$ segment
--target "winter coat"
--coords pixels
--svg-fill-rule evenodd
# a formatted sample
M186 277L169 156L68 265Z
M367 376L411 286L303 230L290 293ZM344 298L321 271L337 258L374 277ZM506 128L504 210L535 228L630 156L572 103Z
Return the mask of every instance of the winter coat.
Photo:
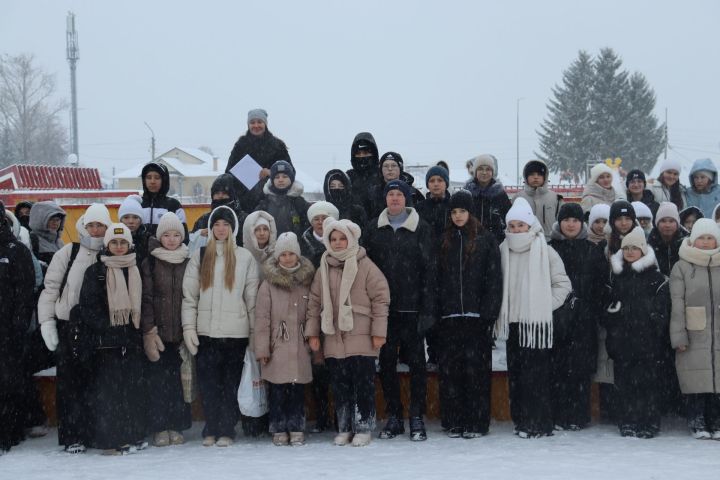
M35 277L31 253L29 249L13 236L9 221L0 222L0 290L0 392L7 393L21 390L23 375L23 353L27 340L27 333L30 325L34 304L34 281ZM1 428L9 428L5 425Z
M178 343L183 340L182 316L183 290L183 281L185 272L189 259L177 264L170 263L150 255L141 263L141 270L143 286L141 327L144 334L157 327L159 335L163 342ZM153 237L150 242L151 251L160 246L159 242Z
M387 183L381 178L378 183L372 186L369 195L370 209L368 213L368 218L376 218L386 207L386 200L384 190ZM401 172L399 179L404 182L410 187L411 195L410 199L406 199L406 207L414 207L418 204L423 201L424 197L420 191L413 187L414 177L406 172Z
M68 273L66 283L61 296L59 296L59 290L72 254L72 244L67 244L54 255L46 273L44 283L44 288L40 295L38 303L38 320L40 324L50 321L60 320L65 321L69 320L71 310L78 302L85 271L88 267L97 261L97 255L102 248L102 238L91 238L83 226L82 216L76 223L76 229L80 237L80 246L76 257Z
M670 315L670 296L667 278L659 271L653 250L648 249L648 253L629 266L624 260L622 249L615 253L611 258L612 271L609 304L603 319L607 332L606 346L609 357L616 362L631 362L637 360L655 360L660 362L669 346L668 331Z
M439 247L440 242L446 227L450 221L450 211L449 207L450 193L446 191L445 196L441 199L433 198L430 193L426 193L426 198L417 204L416 209L420 217L430 225L433 235L433 245Z
M253 333L255 318L255 306L259 280L258 265L250 252L242 247L235 246L236 265L235 272L235 281L231 292L225 287L223 242L216 242L217 253L214 270L213 286L203 291L200 288L200 267L201 263L199 250L193 253L187 266L183 280L182 326L184 330L196 330L197 334L217 338L249 338ZM237 235L237 225L232 235Z
M682 240L690 234L680 225L672 239L669 243L665 243L656 227L654 227L647 239L648 244L654 251L655 257L659 266L660 272L669 277L672 268L679 259L679 250Z
M567 239L561 232L557 221L553 228L549 244L558 254L562 260L573 289L573 299L568 319L570 320L565 341L566 353L571 359L571 363L589 375L597 369L597 354L598 342L597 338L598 322L603 313L607 298L607 282L609 266L602 248L587 240L587 228L584 224L581 232L574 240ZM558 334L555 338L560 339Z
M339 215L339 219L346 219L351 221L364 229L368 221L368 217L364 208L360 205L355 203L354 187L350 178L346 173L338 169L334 169L327 172L323 186L325 200L331 203L338 209ZM331 190L329 187L331 177L334 177L342 182L345 187L343 190L337 189Z
M471 193L473 197L474 208L471 213L480 221L484 228L492 232L499 244L505 239L505 217L511 206L509 198L504 189L503 185L495 179L492 179L489 186L481 188L475 180L468 182L466 187Z
M300 240L300 244L302 256L310 260L316 270L319 266L322 255L326 250L326 248L322 241L317 239L314 234L312 227L309 227L303 234Z
M365 249L361 247L357 255L358 271L350 291L350 299L353 315L353 329L346 332L340 330L338 322L338 305L336 300L339 294L344 264L331 256L327 256L330 294L333 299L333 324L336 333L332 335L322 333L320 315L323 307L323 298L321 272L317 271L311 286L305 331L307 337L319 336L323 334L323 357L342 359L352 356L363 356L378 357L378 351L372 348L372 336L387 337L387 328L388 306L390 302L390 291L385 276L367 255Z
M702 255L699 259L705 261L703 266L699 261L691 262L685 259L679 260L672 269L670 280L670 289L672 300L672 314L670 324L670 338L672 347L687 346L686 351L675 353L675 363L681 390L685 394L711 393L720 394L720 316L718 312L720 305L720 266L716 257L715 266L709 266L711 257ZM683 250L689 247L683 244Z
M364 244L368 256L384 274L390 287L390 310L398 312L420 312L420 330L428 329L434 320L435 264L432 254L432 233L429 225L421 219L413 208L405 208L409 215L402 226L395 231L389 222L387 209L382 212L380 216L369 223L364 236L365 240Z
M671 197L671 192L658 178L650 185L650 189L653 194L655 201L659 203L666 202L672 202ZM684 185L680 184L681 201L682 205L678 206L679 211L683 210L687 205L687 201L686 197L687 191L686 187Z
M32 250L36 257L41 261L49 265L52 259L53 255L63 247L64 243L61 238L64 229L66 213L63 209L54 202L50 201L36 202L33 206L29 220L29 226L32 232L31 237ZM51 217L61 214L62 218L59 229L55 232L48 230L47 225Z
M295 383L304 384L312 381L312 371L309 346L307 344L304 330L309 299L309 292L315 270L308 259L300 257L300 269L294 272L289 272L280 267L275 259L269 259L263 266L265 279L260 287L257 298L254 343L256 359L268 358L269 362L262 367L262 378L274 384Z
M516 194L515 198L524 198L530 205L534 214L542 224L546 240L550 239L551 233L559 211L559 209L562 204L562 196L547 188L547 178L545 182L541 187L531 187L526 185Z
M689 175L689 182L690 187L686 190L686 207L693 206L697 207L702 211L705 218L711 218L714 209L720 202L720 186L717 179L717 169L711 159L699 159L694 162ZM693 186L693 175L700 170L705 170L712 173L711 183L707 192L700 193L695 190Z
M438 293L436 297L438 304L437 310L442 321L454 317L476 317L481 325L489 327L494 324L499 314L503 294L502 269L498 245L493 235L481 228L474 240L474 249L466 260L464 249L469 240L466 228L454 228L447 250L447 255L437 255L437 269L439 280L437 284Z
M654 196L651 190L645 189L641 198L640 201L647 206L650 210L652 214L654 219L660 204L656 201ZM628 191L626 197L630 201L634 201L629 191Z
M150 238L154 238L147 229L146 225L142 224L136 231L132 233L133 245L134 252L136 253L136 258L138 266L142 264L142 262L148 255L149 242Z
M352 193L355 205L360 205L366 213L367 218L373 218L370 214L371 209L369 193L372 187L381 181L382 177L379 164L379 152L374 137L369 132L362 132L356 135L351 146L351 164L353 168L346 172L352 184ZM366 144L371 146L374 154L374 162L367 166L360 165L357 160L354 154L360 144Z
M167 196L170 186L170 178L168 169L165 165L157 162L151 162L143 167L141 175L143 187L143 192L141 206L143 210L142 220L149 233L154 236L156 232L159 221L163 214L170 212L174 212L182 223L184 227L185 243L188 244L188 231L186 221L186 215L182 206L178 200ZM162 185L160 191L156 193L152 193L146 188L144 178L151 166L162 171Z
M298 181L293 182L288 192L280 195L270 191L270 181L268 180L263 189L264 197L257 205L256 211L264 211L270 214L275 220L278 235L287 232L294 232L299 239L301 237L306 228L310 227L307 217L307 211L310 205L302 196L303 192L303 185Z
M621 197L616 192L614 188L607 189L602 187L595 182L584 187L580 204L585 214L588 214L594 205L599 204L603 204L612 205L613 202Z
M274 245L278 234L274 219L266 212L261 211L257 211L249 214L243 224L242 229L244 240L244 246L254 257L258 265L262 265L268 258L272 256L274 249ZM269 222L270 235L270 239L267 246L262 249L258 248L256 237L254 236L253 227L259 217L265 218ZM260 279L262 279L263 271L259 268Z

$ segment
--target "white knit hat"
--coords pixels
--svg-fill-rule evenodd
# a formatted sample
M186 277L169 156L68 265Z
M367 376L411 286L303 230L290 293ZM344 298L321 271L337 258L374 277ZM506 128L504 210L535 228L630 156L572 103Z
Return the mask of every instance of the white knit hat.
M130 195L122 202L119 208L118 213L118 217L121 222L122 218L127 215L134 215L143 218L143 209L141 205L143 199L138 195Z
M273 253L273 257L277 260L283 252L290 252L295 253L299 258L301 255L300 247L299 245L296 234L292 232L285 232L280 235L277 239L275 244L275 248Z
M690 244L692 245L700 236L705 235L711 235L715 237L719 247L720 245L720 226L715 222L711 219L707 218L701 218L696 221L693 226L690 237Z
M131 247L133 243L132 235L128 227L122 223L112 223L108 228L105 233L103 242L106 248L112 239L121 239L126 240Z
M643 255L647 255L647 243L644 230L643 231L642 227L636 226L633 230L624 237L623 238L621 243L621 247L624 248L628 246L633 246L638 248L642 251Z
M514 201L511 208L506 215L506 224L508 224L512 221L521 221L531 226L538 221L535 215L533 213L528 201L521 197L517 197Z
M659 172L661 173L668 170L674 170L680 173L682 168L682 164L681 164L680 160L672 158L667 158L661 163Z
M169 231L176 231L184 236L184 227L178 216L172 212L166 212L160 219L156 232L156 238L159 239L161 238L163 234Z
M600 175L607 173L613 176L613 170L608 166L604 163L600 163L593 166L590 171L590 178L587 184L592 184L596 183Z
M603 219L609 222L610 205L604 204L595 204L591 209L589 214L588 225L592 226L595 221L599 219Z
M270 228L270 224L268 220L262 216L258 216L258 217L252 226L253 232L260 226L265 226L269 228Z
M637 219L644 218L649 218L652 222L653 217L652 213L649 207L641 201L636 201L631 203L635 211L636 217Z
M674 203L670 202L661 202L657 211L654 222L656 226L661 219L668 217L674 219L679 226L681 224L679 215L677 207Z
M477 174L477 169L481 166L490 166L493 170L493 177L497 177L497 159L493 155L487 154L482 154L475 157L474 156L472 169L474 178Z
M323 243L328 251L332 250L330 247L330 235L333 230L338 230L344 233L348 240L348 249L359 244L359 240L361 236L361 230L359 226L349 220L344 219L342 220L336 220L331 217L327 217L323 223Z
M109 229L113 222L110 217L109 211L105 205L100 203L92 203L86 210L83 216L83 226L87 226L89 223L96 222L106 225Z
M339 210L332 203L325 201L319 201L314 203L308 208L307 215L308 221L312 222L315 217L319 215L325 215L333 218L338 221L339 217Z

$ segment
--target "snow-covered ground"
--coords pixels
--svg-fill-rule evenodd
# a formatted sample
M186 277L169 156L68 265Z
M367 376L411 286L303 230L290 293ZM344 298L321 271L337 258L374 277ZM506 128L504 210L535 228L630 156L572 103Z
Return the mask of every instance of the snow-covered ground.
M509 479L657 479L716 478L720 472L720 441L692 439L680 418L664 422L661 436L650 440L620 437L615 426L599 424L581 432L557 432L553 437L524 440L512 435L512 426L509 422L493 423L489 436L472 440L446 438L435 421L429 424L429 440L424 443L412 443L405 437L382 441L374 440L367 448L337 447L331 445L332 433L311 435L305 447L274 447L268 438L247 439L239 435L236 443L229 448L201 447L199 423L186 435L188 442L179 447L150 448L137 454L120 457L103 457L96 449L75 457L63 453L56 444L56 430L44 439L28 440L0 458L0 479L47 479L58 480L105 479L112 480L249 479L329 478L334 480L361 479L380 480L482 478Z

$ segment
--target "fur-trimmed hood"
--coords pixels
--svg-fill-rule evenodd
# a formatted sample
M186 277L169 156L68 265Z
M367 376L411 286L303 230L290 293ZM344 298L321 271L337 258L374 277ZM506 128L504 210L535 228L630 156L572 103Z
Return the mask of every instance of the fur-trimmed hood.
M638 260L631 264L629 268L638 273L639 273L652 269L659 271L659 268L653 248L648 248L646 254ZM617 275L621 274L626 267L626 262L624 261L622 249L618 251L610 257L613 273Z
M269 257L262 265L265 280L271 284L285 290L290 290L296 286L300 286L309 287L313 280L315 272L315 269L311 261L304 257L300 257L300 268L293 272L283 269L273 257Z
M408 213L408 217L405 221L400 228L404 228L414 233L418 226L420 218L419 215L415 209L411 207L406 207L406 212ZM378 217L378 221L377 225L379 229L380 228L390 225L387 208L382 211Z

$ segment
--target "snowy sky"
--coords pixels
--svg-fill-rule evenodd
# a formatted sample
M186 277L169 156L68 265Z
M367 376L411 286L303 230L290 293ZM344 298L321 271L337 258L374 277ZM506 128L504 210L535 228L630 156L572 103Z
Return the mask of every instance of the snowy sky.
M270 130L287 142L294 162L310 173L349 166L349 145L357 131L373 131L381 150L401 152L407 164L425 164L445 158L454 168L478 153L494 153L500 160L500 170L514 176L516 159L516 104L520 100L520 165L538 148L536 131L545 114L545 105L553 86L581 48L594 55L605 45L621 54L627 69L644 73L655 90L659 117L668 109L672 155L689 160L706 156L720 162L720 42L717 35L720 1L605 1L593 4L574 1L320 1L316 0L235 2L211 0L198 1L0 0L0 53L34 53L40 66L56 74L59 94L69 98L69 71L65 57L65 20L68 9L76 12L80 51L78 69L80 162L98 166L108 174L114 165L119 171L149 158L149 132L143 122L147 121L156 133L159 153L174 146L210 146L224 163L237 137L245 131L247 109L261 107L268 109Z

